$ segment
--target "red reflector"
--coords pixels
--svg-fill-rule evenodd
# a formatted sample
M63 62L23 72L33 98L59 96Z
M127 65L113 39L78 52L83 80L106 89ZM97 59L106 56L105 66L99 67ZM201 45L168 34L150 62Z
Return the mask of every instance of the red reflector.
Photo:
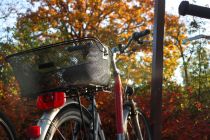
M30 138L38 138L41 134L41 130L40 126L30 126L27 130L27 136Z
M65 101L66 101L65 94L64 92L51 92L40 96L38 96L37 103L37 108L41 109L42 110L47 110L60 107L64 105Z

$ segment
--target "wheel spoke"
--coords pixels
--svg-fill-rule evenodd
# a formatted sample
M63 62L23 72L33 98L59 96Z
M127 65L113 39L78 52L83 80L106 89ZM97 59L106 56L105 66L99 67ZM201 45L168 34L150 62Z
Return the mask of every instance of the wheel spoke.
M57 140L58 138L64 140L68 139L75 140L81 140L85 139L83 140L87 139L85 137L84 131L81 126L81 123L77 122L79 121L73 120L69 120L61 124L60 125L57 129L56 127L56 131L53 137L53 139L56 139Z
M93 136L92 136L93 134L88 132L91 132L91 128L90 126L91 122L91 118L90 114L85 113L83 114L84 119L85 127L87 134L85 134L84 128L82 122L81 116L80 114L80 110L76 108L66 108L66 109L58 113L56 117L52 121L48 131L47 132L45 139L60 140L60 139L62 140L66 139L67 140L91 140Z
M142 113L138 111L137 110L136 115L129 115L127 119L127 125L126 140L151 140L151 135L149 129L149 125L145 117Z

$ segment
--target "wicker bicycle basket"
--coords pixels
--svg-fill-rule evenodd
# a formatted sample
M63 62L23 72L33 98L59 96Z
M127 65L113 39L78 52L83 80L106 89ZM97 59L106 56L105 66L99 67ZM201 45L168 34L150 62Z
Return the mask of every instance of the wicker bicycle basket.
M40 47L33 49L14 54L7 57L6 60L10 63L12 67L17 80L19 83L21 91L21 95L27 97L35 97L41 94L58 89L65 88L72 85L75 86L80 86L97 85L104 86L108 85L110 78L110 53L107 47L103 46L100 41L94 38L84 38L82 39L72 40Z

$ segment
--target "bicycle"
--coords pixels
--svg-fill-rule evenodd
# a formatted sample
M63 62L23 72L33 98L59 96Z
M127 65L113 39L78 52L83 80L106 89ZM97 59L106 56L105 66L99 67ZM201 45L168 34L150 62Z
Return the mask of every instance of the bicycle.
M95 96L99 91L107 91L111 75L110 74L110 67L113 66L114 80L114 86L116 113L116 136L118 140L127 139L137 139L141 140L146 139L151 140L150 127L146 117L138 108L132 97L134 91L132 87L126 86L124 99L123 96L123 90L119 73L115 62L116 53L125 53L132 41L139 41L140 38L150 33L148 29L142 32L135 32L129 40L127 45L119 48L110 49L102 44L97 38L82 38L49 45L29 50L8 56L6 59L12 66L16 77L20 85L21 95L32 98L38 96L37 103L37 108L44 110L44 113L36 125L29 128L28 135L32 138L39 140L48 139L46 140L57 139L85 139L104 140L105 136L101 126L101 122L100 117L97 111ZM81 104L80 97L82 96L89 100L90 104L88 108L86 108Z
M0 112L0 139L7 140L16 140L16 136L15 131L13 127L13 126L10 121L4 114Z
M137 107L132 98L134 91L131 87L127 86L125 91L124 104L122 104L122 87L121 82L114 59L109 62L109 54L112 52L107 48L98 40L94 38L85 38L83 39L73 40L50 45L39 48L26 51L9 56L6 58L13 68L18 81L19 81L22 95L32 98L38 96L37 103L37 107L45 111L36 126L29 127L29 136L33 139L41 140L46 139L64 139L68 138L77 139L81 138L88 139L105 139L103 131L101 127L101 121L96 106L95 94L100 91L106 91L110 75L108 70L103 73L105 80L97 79L90 79L89 75L76 76L70 75L73 79L67 79L67 81L74 84L67 84L65 79L68 78L62 75L69 68L63 67L68 62L62 63L59 61L55 63L53 60L42 59L41 54L38 53L51 48L62 48L62 45L74 44L72 48L64 47L62 52L67 52L83 50L79 53L83 54L79 58L73 57L70 58L71 65L77 65L83 57L88 55L89 50L92 46L85 43L81 45L81 40L86 41L95 42L98 46L98 54L102 54L102 58L106 60L105 65L109 66L112 63L114 71L115 83L116 106L117 110L116 116L117 136L117 140L126 139L143 139L144 134L147 134L146 139L151 139L150 128L147 119ZM209 9L189 4L186 1L180 9L180 14L188 14L208 18L210 18L208 13ZM138 41L139 38L149 33L145 31L138 33L134 33L125 47L119 49L121 54L129 47L132 41ZM62 129L67 121L75 121L74 125L72 125L73 133L70 137L64 137L63 131L70 133L70 127ZM8 130L8 134L12 134L13 130L6 119L0 115L0 123ZM80 95L85 97L92 102L87 109L81 104ZM145 131L140 130L142 124L138 124L142 121L145 126ZM36 65L36 67L27 64L28 59ZM34 55L25 57L23 56L34 52L39 52ZM79 70L81 75L83 71L80 69L74 70L73 73ZM57 53L57 58L61 57L62 53ZM78 77L88 78L84 80L81 79L77 80ZM56 50L51 50L51 53L56 52ZM31 69L33 68L38 71L35 72ZM91 80L94 84L89 85ZM53 55L49 55L49 57L54 57ZM112 53L116 53L115 49ZM142 120L138 119L138 115ZM61 63L60 68L58 63ZM130 129L135 129L130 131ZM70 56L68 55L64 57Z

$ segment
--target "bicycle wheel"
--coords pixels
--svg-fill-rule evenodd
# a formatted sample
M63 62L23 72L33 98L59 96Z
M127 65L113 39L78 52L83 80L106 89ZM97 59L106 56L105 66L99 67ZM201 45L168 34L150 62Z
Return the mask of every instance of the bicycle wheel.
M84 112L83 111L83 115L85 127L85 129L82 123L82 121L80 111L78 108L74 108L68 107L67 108L59 112L51 124L45 138L47 140L92 140L93 138L92 128L91 119L90 115Z
M151 140L151 133L149 124L147 119L145 115L144 115L138 108L134 114L129 113L127 117L127 124L124 126L126 126L125 135L126 140Z
M5 140L15 140L16 138L14 129L11 124L9 120L7 119L5 115L0 112L0 139Z

